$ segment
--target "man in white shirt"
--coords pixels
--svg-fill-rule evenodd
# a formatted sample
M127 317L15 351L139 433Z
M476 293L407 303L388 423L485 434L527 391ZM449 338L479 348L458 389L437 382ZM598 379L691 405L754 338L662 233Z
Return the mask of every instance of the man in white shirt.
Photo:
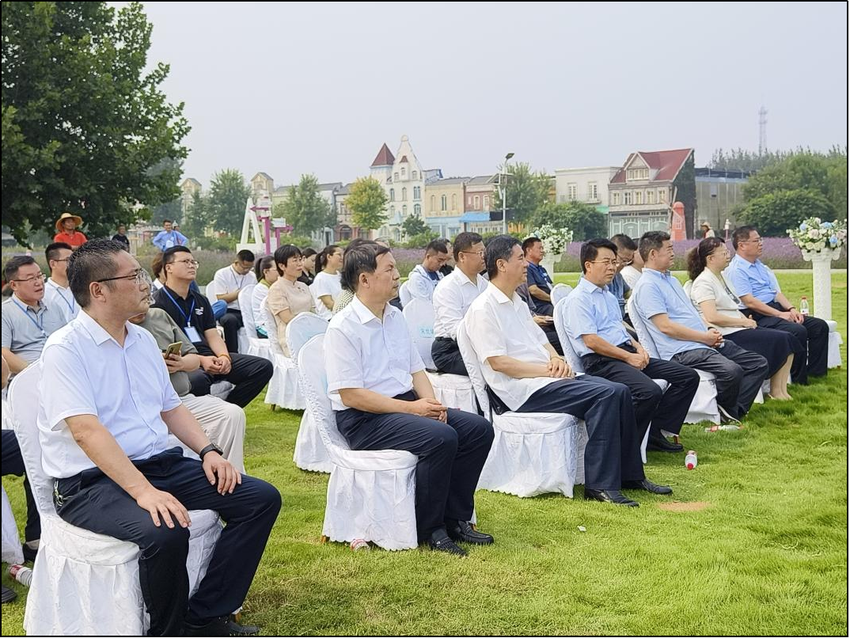
M670 488L654 484L645 478L636 433L637 428L630 394L627 386L587 375L575 380L567 364L552 347L542 330L533 320L527 305L514 291L526 278L527 263L518 240L502 234L489 241L485 257L490 285L473 303L465 320L467 330L497 411L566 413L585 420L589 439L585 451L585 498L635 507L639 504L622 494L621 489L639 489L658 494L672 493Z
M457 267L439 282L433 294L433 302L435 314L434 334L435 340L432 345L432 356L437 370L444 373L468 376L467 371L456 342L457 327L474 300L487 288L488 283L479 273L483 270L485 249L481 236L477 233L465 232L455 236L453 248L454 258Z
M342 275L346 287L355 291L355 299L331 320L325 339L325 362L328 379L328 393L335 412L337 428L353 450L399 449L408 451L418 456L416 471L416 514L418 538L432 549L462 556L467 554L454 541L484 545L492 543L493 538L472 528L469 522L473 515L475 489L494 436L492 426L484 418L464 411L446 408L437 401L424 370L424 365L410 338L402 313L388 303L397 295L399 276L390 249L374 244L364 244L345 251Z
M73 251L70 245L61 241L47 246L45 253L46 258L51 275L45 283L45 293L44 300L49 305L55 307L64 315L66 324L78 315L79 308L74 299L69 287L67 277L67 261Z
M444 276L441 270L449 260L448 250L445 241L438 239L430 242L426 248L425 256L422 263L417 265L410 273L408 279L408 289L412 296L431 300L435 289Z
M239 292L244 288L258 284L253 268L255 257L252 251L242 250L237 253L236 259L230 266L217 270L214 276L214 281L217 287L217 299L227 301L227 309L224 315L218 320L225 334L224 338L229 352L238 353L238 330L244 326L238 300Z
M149 635L245 635L250 629L232 621L229 614L242 605L282 503L278 491L266 482L241 474L224 458L174 391L161 353L151 333L128 322L129 318L147 310L150 302L150 280L135 258L111 240L93 240L80 247L68 262L69 283L82 313L48 340L43 352L38 425L44 471L54 479L54 502L58 515L70 524L136 544L140 547L139 569L140 587L150 619ZM190 521L188 510L215 509L226 524L211 556L208 571L190 600L186 564ZM200 461L183 456L180 447L168 448L169 431L201 457Z

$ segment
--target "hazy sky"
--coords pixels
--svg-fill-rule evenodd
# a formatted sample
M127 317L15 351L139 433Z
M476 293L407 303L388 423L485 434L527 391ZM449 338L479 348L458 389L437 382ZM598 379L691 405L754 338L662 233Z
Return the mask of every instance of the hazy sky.
M207 187L215 170L239 168L247 179L264 170L280 185L296 182L302 173L313 173L323 182L347 182L365 174L384 141L395 152L405 133L424 168L442 168L444 176L492 174L508 150L537 169L622 164L630 151L695 147L697 167L707 164L715 148L758 148L758 107L768 108L767 147L783 150L801 145L823 150L847 140L847 5L843 3L627 4L340 4L144 3L154 28L149 61L170 63L171 72L163 87L171 102L183 101L192 131L184 142L191 150L183 169Z

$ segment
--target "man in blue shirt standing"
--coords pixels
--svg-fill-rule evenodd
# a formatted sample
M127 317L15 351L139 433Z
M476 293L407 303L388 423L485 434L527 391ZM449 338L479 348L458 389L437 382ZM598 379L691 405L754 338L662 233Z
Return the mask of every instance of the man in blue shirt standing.
M533 297L538 314L552 317L554 314L554 310L550 295L553 284L551 277L541 263L546 252L543 243L538 237L529 237L523 241L522 248L527 264L527 281L530 293Z
M164 230L158 233L152 242L159 250L163 252L169 248L176 246L186 246L188 243L188 239L178 231L173 229L172 221L167 219L163 221Z
M754 226L743 226L733 231L732 240L736 253L725 272L727 279L732 283L745 311L763 328L771 328L791 333L795 338L794 359L791 370L791 378L794 384L807 384L808 375L821 376L827 373L829 327L826 322L815 317L802 315L782 293L774 273L760 261L763 246L762 239ZM806 354L808 350L808 366Z

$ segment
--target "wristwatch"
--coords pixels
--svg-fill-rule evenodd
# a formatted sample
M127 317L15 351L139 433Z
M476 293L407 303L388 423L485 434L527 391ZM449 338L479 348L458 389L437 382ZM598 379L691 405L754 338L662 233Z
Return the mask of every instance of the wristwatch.
M223 453L221 449L217 446L212 443L202 449L199 453L199 457L202 462L205 455L209 452L214 451L218 453L219 455L223 457Z

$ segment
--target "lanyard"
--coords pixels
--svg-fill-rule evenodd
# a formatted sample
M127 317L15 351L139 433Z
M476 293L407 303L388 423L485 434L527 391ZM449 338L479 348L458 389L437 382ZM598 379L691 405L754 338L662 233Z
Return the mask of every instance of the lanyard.
M59 286L51 281L52 282L47 282L55 289L57 293L67 305L73 315L75 311L75 301L73 297L71 303L66 299Z
M37 321L28 311L27 308L22 305L15 299L12 299L14 303L41 332L42 336L47 336L43 326L44 326L45 316L43 313L41 316L41 322ZM35 316L38 316L37 312Z
M173 303L185 320L186 324L185 323L186 327L191 327L191 318L195 305L196 300L193 295L192 303L190 307L188 315L185 313L180 305L177 301L169 292L166 287L161 288Z

